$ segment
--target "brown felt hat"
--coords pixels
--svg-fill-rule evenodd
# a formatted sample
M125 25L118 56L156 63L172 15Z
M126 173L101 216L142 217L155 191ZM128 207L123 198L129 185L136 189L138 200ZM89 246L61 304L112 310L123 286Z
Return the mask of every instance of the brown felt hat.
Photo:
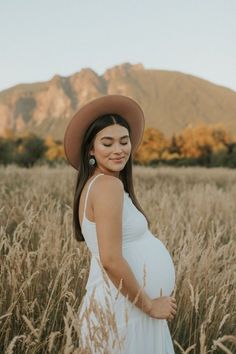
M130 137L132 149L131 153L133 157L142 140L145 124L144 114L141 108L137 102L129 97L121 95L107 95L92 100L80 108L70 121L66 129L64 137L64 148L65 154L69 162L74 168L78 170L80 158L82 140L86 131L93 121L99 117L106 114L112 114L110 113L121 115L128 123L130 127Z

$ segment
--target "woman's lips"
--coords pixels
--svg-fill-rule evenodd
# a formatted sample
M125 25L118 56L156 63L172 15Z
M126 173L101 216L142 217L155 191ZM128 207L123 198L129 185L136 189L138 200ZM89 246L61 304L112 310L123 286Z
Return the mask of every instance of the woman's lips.
M120 162L125 158L122 158L118 159L112 159L112 161L116 162Z

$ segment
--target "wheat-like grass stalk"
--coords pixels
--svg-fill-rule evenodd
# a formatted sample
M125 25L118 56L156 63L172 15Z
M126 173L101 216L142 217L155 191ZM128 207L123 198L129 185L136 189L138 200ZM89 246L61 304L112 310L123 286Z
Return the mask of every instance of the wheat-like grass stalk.
M85 349L80 348L81 322L77 315L84 295L89 268L90 254L85 244L77 244L73 238L72 225L72 207L74 177L69 169L64 167L49 168L45 166L25 169L14 166L0 167L0 352L21 354L56 353L91 353L92 344L101 354L108 353L108 347L114 345L114 352L121 350L123 340L116 322L114 307L119 298L122 283L115 292L104 272L104 290L106 294L103 307L94 299L88 308L86 314L90 330ZM176 317L169 324L176 351L197 354L226 352L235 353L236 293L236 248L235 244L236 232L235 220L236 208L236 180L235 171L222 168L183 168L161 167L157 169L135 166L134 171L135 192L151 222L151 231L165 244L172 256L176 271L176 284L174 292L178 307ZM130 305L135 306L126 299L129 306L124 308L124 323L129 325ZM145 275L148 270L144 269L143 289L145 287Z

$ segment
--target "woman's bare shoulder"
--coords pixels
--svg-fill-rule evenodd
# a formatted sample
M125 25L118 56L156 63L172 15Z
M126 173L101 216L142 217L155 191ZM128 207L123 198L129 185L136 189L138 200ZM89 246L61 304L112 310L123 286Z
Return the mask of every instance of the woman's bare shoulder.
M122 181L118 178L114 176L110 175L101 175L96 181L95 185L93 189L93 199L96 200L96 198L103 197L111 197L113 196L117 198L118 197L123 195L124 191L124 187Z

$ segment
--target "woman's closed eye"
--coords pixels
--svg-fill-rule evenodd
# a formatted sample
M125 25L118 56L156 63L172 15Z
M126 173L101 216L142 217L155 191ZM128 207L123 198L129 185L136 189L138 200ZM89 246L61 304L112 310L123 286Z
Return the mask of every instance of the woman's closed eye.
M129 143L125 142L127 143L121 143L121 145L127 145ZM107 147L111 146L111 144L108 145L104 144L103 145Z

